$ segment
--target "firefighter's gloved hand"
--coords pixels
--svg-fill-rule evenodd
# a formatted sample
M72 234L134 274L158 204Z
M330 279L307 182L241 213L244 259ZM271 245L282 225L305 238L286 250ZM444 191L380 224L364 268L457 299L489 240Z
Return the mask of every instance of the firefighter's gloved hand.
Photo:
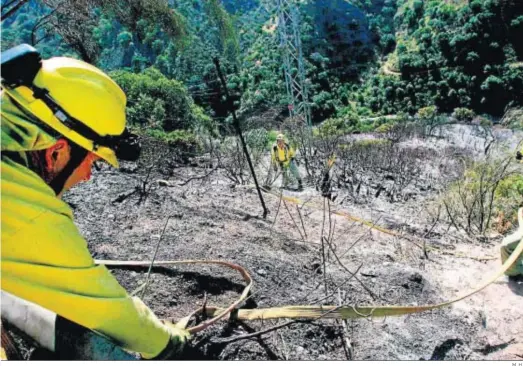
M159 355L155 357L155 360L171 360L179 358L182 354L191 336L189 332L185 329L178 325L171 323L167 321L163 321L164 324L168 329L171 336L169 341L166 347Z

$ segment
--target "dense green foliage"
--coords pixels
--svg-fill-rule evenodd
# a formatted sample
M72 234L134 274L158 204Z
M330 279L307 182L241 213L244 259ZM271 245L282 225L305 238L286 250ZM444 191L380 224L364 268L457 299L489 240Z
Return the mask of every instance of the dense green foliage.
M111 73L111 77L121 86L127 96L127 120L132 125L161 130L168 132L183 129L193 129L210 123L210 118L204 114L201 108L194 104L193 100L188 96L187 91L183 84L175 80L169 79L154 68L150 68L139 74L126 71L116 71Z
M27 6L23 7L12 17L2 22L1 47L2 51L21 43L38 44L38 48L44 57L48 57L58 55L72 56L74 54L68 45L64 43L61 39L44 34L36 29L38 23L49 11L45 6L38 2L33 2Z
M523 100L523 3L519 1L480 0L357 0L310 0L300 3L302 40L307 80L314 121L319 122L329 118L352 119L356 113L362 119L350 124L346 129L363 131L378 127L382 121L365 122L368 117L406 112L413 115L425 107L434 106L437 113L454 113L457 119L469 121L477 114L502 115L508 106L522 106ZM130 120L143 125L153 122L169 131L194 125L205 120L201 111L191 113L190 98L220 123L228 116L212 58L219 56L232 92L241 96L238 107L240 116L245 118L275 108L284 118L288 103L277 34L276 19L259 10L259 2L254 0L157 0L146 2L134 0L128 2L91 0L64 0L59 15L52 13L54 0L32 0L3 23L2 49L23 42L36 44L46 58L52 55L77 55L108 71L115 71L130 92ZM160 83L172 85L158 94L135 89L148 84L141 78L151 78L150 70L140 77L128 73L141 73L152 67L165 76ZM90 4L92 8L76 14L76 3ZM173 101L159 99L173 96Z
M458 107L466 107L480 113L501 115L508 104L522 105L523 101L523 70L512 66L523 58L521 37L523 33L523 3L517 2L488 0L484 1L474 0L467 4L461 1L458 5L444 1L415 1L405 1L401 12L395 16L397 45L395 53L389 56L388 66L395 68L401 73L401 77L387 76L380 76L369 79L366 91L365 103L375 111L390 113L402 110L412 113L424 106L435 104L440 112L451 112ZM397 60L395 66L391 60Z

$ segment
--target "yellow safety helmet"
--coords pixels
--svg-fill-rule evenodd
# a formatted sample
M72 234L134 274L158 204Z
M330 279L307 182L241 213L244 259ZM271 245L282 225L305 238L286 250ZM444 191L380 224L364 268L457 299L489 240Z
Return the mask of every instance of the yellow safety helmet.
M2 88L21 108L63 136L87 150L92 152L112 165L118 167L117 156L125 160L137 160L139 153L139 143L125 128L126 122L126 96L119 86L107 75L97 68L82 61L64 57L56 57L41 61L40 54L33 47L23 44L2 53Z
M283 134L278 134L276 139L277 141L280 140L284 140L285 138Z

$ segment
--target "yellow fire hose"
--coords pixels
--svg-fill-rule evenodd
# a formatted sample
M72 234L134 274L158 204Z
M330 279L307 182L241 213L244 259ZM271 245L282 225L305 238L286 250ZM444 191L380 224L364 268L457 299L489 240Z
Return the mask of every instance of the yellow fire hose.
M515 262L523 252L523 240L521 240L516 248L500 269L474 290L449 301L435 304L416 306L287 306L271 308L251 309L237 309L248 296L252 286L252 278L244 268L238 265L222 261L206 260L198 261L194 260L180 261L160 261L155 263L154 267L189 264L201 264L206 265L210 264L226 266L239 271L247 284L239 299L226 308L210 307L200 308L181 320L179 324L186 328L191 317L197 314L205 313L210 319L188 329L189 333L198 333L222 319L256 320L285 318L290 319L318 319L322 318L329 319L345 319L363 317L380 317L404 315L432 310L445 307L469 297L482 290L504 274ZM105 265L109 268L125 268L130 269L140 267L146 268L150 266L150 261L125 261L97 260L97 264Z
M178 325L188 330L189 333L194 334L204 330L221 320L303 319L317 320L322 319L331 319L368 318L405 315L443 308L478 293L504 274L518 259L523 253L523 240L520 240L518 245L499 270L482 283L475 289L446 302L416 306L407 306L389 305L381 306L367 305L363 306L351 305L333 306L335 305L317 306L308 305L300 306L288 306L254 309L239 309L248 297L253 285L252 278L246 269L236 264L223 261L213 260L158 261L153 264L154 268L177 265L215 265L226 266L239 272L245 281L246 285L239 298L227 307L223 308L204 305L179 321ZM112 268L130 269L141 268L147 268L152 264L148 261L95 260L96 264ZM189 321L197 314L206 314L208 319L194 326L188 328ZM0 350L0 359L17 358L6 354L7 350ZM4 340L8 334L2 334L3 345L8 343ZM336 213L342 216L346 216L352 219L350 215L338 212ZM364 224L369 224L375 229L374 224L361 220ZM291 202L299 203L299 200L291 199Z
M401 237L406 238L406 236L402 234L386 228L384 228L370 221L354 216L342 211L336 210L332 210L332 214L346 218L351 221L358 222L372 229L391 236ZM472 257L462 253L451 253L427 244L417 244L420 248L424 248L429 252L434 252L442 254L450 254L456 257L466 258L475 260L484 261L495 260L499 258L495 257ZM287 202L308 207L316 210L323 211L323 208L310 202L305 202L295 197L279 195L272 191L262 187L263 191Z

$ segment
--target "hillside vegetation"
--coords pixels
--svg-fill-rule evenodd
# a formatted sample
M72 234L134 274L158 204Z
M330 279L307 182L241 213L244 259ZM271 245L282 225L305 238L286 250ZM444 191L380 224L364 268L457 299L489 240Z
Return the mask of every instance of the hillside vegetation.
M520 106L523 102L523 50L521 40L523 33L523 5L520 1L476 0L468 1L418 0L333 1L312 0L300 3L302 39L314 121L320 122L329 117L390 115L402 112L414 114L422 107L435 106L441 113L452 113L455 108L468 108L476 113L499 117L510 107ZM189 96L211 116L221 121L226 115L212 57L220 56L228 74L229 85L241 98L238 105L241 115L247 117L272 109L285 116L287 99L273 17L259 9L258 1L178 0L171 2L156 0L144 5L139 0L131 1L130 12L120 2L87 0L76 1L31 0L3 23L2 45L4 49L21 42L35 44L46 57L53 55L75 55L108 71L121 70L137 73L153 67L167 78L178 80L184 86L176 92ZM129 104L140 103L137 94L132 93Z

